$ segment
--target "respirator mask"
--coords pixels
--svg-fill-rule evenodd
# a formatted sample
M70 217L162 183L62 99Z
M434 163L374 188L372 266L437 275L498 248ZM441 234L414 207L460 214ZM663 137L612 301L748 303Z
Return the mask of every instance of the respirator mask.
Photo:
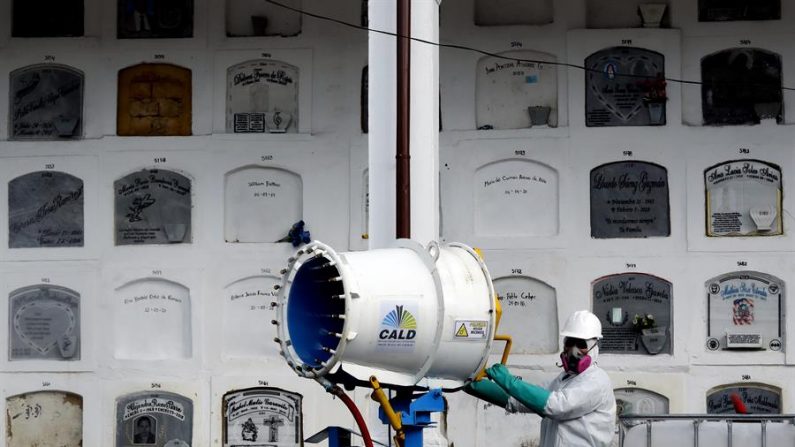
M564 338L564 349L560 356L563 369L568 373L579 374L585 371L592 364L592 359L589 354L592 349L597 346L597 342L594 340L593 344L589 349L587 340L569 337ZM585 349L588 351L583 352Z

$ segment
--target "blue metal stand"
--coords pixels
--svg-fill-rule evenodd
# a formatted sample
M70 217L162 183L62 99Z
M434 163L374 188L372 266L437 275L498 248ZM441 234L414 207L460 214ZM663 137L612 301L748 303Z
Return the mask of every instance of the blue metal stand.
M431 412L442 412L446 409L441 389L433 389L428 392L423 394L418 397L410 392L406 394L401 394L389 401L395 411L400 413L402 426L405 437L404 447L423 447L423 429L432 424L431 417ZM379 418L384 424L389 424L389 420L383 410L383 408L379 408Z

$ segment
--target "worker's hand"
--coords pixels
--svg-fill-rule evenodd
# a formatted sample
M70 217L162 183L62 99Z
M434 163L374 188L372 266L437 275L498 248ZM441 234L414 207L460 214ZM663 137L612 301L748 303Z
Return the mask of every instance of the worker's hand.
M482 379L482 380L469 383L464 389L466 393L500 407L505 407L508 402L509 396L500 386L488 379Z
M549 391L541 387L524 382L519 378L512 375L506 366L498 363L485 370L487 375L509 395L513 397L532 410L542 415L546 404L550 395Z
M503 388L507 388L509 383L516 379L510 372L506 366L500 363L497 363L486 369L486 373L488 377Z

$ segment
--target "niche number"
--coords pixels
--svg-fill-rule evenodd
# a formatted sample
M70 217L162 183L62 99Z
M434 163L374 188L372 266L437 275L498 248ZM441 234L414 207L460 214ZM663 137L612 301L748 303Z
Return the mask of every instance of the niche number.
M743 39L738 42L742 45L751 45L751 40L749 39Z
M55 164L53 163L48 163L44 165L44 168L48 170L51 170L55 168Z
M637 384L635 380L627 380L626 382L628 386L637 386Z
M262 274L271 273L271 269L269 268L261 268L260 270Z
M526 155L526 151L524 150L516 150L515 153L516 156L524 156Z
M631 150L625 150L624 152L623 150L623 155L627 157L632 157L633 153Z
M261 156L261 161L269 161L273 160L273 155L265 155Z
M632 39L622 39L621 42L622 45L632 45L633 42Z
M258 385L263 386L267 386L269 385L268 381L264 380L258 380Z
M167 161L166 157L158 157L154 158L154 163L165 163Z
M751 376L747 374L745 374L741 376L741 378L744 382L745 381L751 380Z
M152 275L159 276L163 275L162 274L162 270L152 270Z
M748 265L747 261L737 261L737 266L742 267L744 267Z
M154 389L158 389L162 388L160 383L156 383L155 382L151 383L151 388Z
M46 277L42 278L41 277L41 282L44 283L49 283L51 282L50 278Z
M269 53L261 53L261 57L266 58L270 58L273 56Z
M626 268L631 269L633 269L637 267L635 263L626 263Z
M154 57L154 59L158 60L162 60L165 59L165 54L155 54Z
M51 386L51 382L47 381L43 381L45 382L42 382L42 387L49 387Z
M513 268L512 270L511 268L511 273L514 274L522 274L522 269L520 268Z
M746 148L739 148L739 153L742 154L750 154L750 149Z
M523 47L523 45L521 41L511 41L510 44L511 47L514 48L518 48Z
M55 57L52 55L45 55L44 58L45 62L46 61L54 62L55 61Z

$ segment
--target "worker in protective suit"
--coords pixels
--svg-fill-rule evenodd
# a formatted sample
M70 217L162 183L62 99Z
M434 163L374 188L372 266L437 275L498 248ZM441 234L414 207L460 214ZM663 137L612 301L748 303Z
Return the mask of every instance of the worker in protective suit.
M543 387L528 383L515 376L502 364L496 364L486 370L488 378L469 384L465 391L470 394L513 412L534 412L542 417L540 441L540 447L602 447L611 445L615 428L616 405L611 382L606 373L595 364L598 354L598 339L602 338L600 321L593 313L584 310L573 313L567 320L561 333L564 347L560 357L564 371L549 384Z

